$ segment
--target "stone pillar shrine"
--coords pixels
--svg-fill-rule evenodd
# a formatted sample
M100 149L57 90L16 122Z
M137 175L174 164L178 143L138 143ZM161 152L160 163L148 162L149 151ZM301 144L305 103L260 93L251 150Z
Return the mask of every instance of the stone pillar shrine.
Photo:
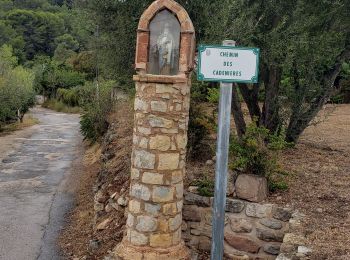
M157 0L151 4L143 14L139 22L137 34L136 60L135 65L137 73L134 77L136 88L131 175L130 194L127 223L127 233L122 242L116 248L114 252L116 259L131 260L149 260L153 259L180 260L189 260L189 252L181 238L181 233L183 198L183 178L185 174L185 164L190 97L190 76L193 65L195 49L195 33L193 25L185 9L173 0Z

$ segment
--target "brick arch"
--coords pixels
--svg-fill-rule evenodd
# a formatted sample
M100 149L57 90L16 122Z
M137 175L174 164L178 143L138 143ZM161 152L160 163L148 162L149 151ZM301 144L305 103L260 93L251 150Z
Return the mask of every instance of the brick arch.
M148 53L150 34L149 27L150 23L157 13L167 8L170 12L174 13L179 21L181 29L179 68L179 76L184 76L192 70L194 62L195 42L195 30L192 22L186 10L179 4L173 0L156 0L145 10L140 19L137 32L137 41L135 63L135 68L139 74L147 74L148 57Z
M149 25L151 21L158 12L162 10L167 9L176 15L176 16L180 23L181 28L181 32L190 32L194 33L194 27L190 18L186 10L180 5L176 2L172 0L157 0L150 5L141 16L138 27L138 30L142 30L145 31L149 30Z

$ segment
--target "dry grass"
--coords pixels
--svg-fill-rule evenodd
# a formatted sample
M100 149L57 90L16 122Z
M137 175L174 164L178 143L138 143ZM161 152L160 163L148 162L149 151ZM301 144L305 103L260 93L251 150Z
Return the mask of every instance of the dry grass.
M48 99L50 100L46 100L42 105L42 107L46 108L59 112L74 114L79 114L83 112L82 108L78 107L71 107L55 99Z
M31 115L30 114L26 114L24 117L22 122L16 122L5 126L1 129L0 136L4 136L10 134L15 131L21 130L28 127L35 125L39 123L39 120L35 118Z

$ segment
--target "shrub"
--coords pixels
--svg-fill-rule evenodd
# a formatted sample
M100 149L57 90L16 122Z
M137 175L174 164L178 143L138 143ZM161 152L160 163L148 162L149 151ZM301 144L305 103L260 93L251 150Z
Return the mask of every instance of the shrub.
M93 100L83 105L84 113L81 118L80 125L81 123L81 131L84 137L89 140L93 142L97 141L101 137L105 134L108 129L109 124L107 118L109 114L113 108L113 100L111 97L111 91L116 82L112 81L107 81L100 84L99 88L95 87L95 95Z
M262 127L258 127L254 121L247 128L245 135L240 139L233 137L230 146L230 150L232 158L231 168L239 172L258 175L266 177L268 179L271 190L285 188L287 184L283 183L283 176L287 175L282 171L280 165L278 164L279 152L283 149L290 145L284 141L283 135L271 134L268 129Z

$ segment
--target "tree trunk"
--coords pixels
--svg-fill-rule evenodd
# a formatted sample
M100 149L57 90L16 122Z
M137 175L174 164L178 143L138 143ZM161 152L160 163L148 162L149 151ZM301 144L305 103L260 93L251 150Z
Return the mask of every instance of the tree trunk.
M275 66L270 66L272 67L267 68L264 74L265 96L265 100L261 120L261 125L269 129L271 133L275 133L280 125L279 108L279 104L278 99L280 82L281 78L281 69Z
M239 98L237 87L234 84L232 92L232 104L231 109L234 119L236 127L237 134L240 139L245 133L246 129L246 125Z
M245 102L247 106L252 120L257 120L258 125L261 118L261 110L259 106L259 102L258 98L260 85L258 84L253 85L252 89L249 88L247 84L239 84L239 88Z

